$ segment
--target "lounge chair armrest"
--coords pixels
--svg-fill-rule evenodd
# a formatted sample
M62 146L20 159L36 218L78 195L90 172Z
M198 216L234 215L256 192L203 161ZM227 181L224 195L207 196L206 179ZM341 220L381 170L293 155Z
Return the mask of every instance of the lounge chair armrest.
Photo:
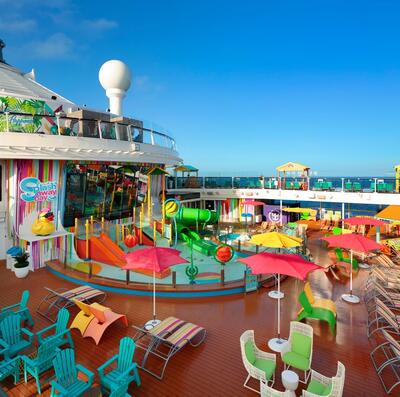
M94 377L94 373L90 371L86 368L79 364L77 364L76 367L77 370L82 373L86 375L88 379L88 383L91 384L93 383Z
M43 334L44 334L49 331L56 327L56 324L53 324L41 330L36 333L37 334L39 343L41 343L44 338L43 339Z
M0 339L0 347L4 349L8 349L9 348L9 344L2 339Z
M62 393L64 395L68 395L68 390L66 389L56 381L54 380L50 382L50 385L58 391Z
M5 311L15 308L20 306L20 303L18 303L8 306L5 307L1 309L2 312Z
M312 370L311 373L311 380L315 380L322 384L326 386L332 382L332 378L326 376L321 374L314 370Z
M118 355L116 355L114 356L104 363L97 369L99 373L100 376L103 376L105 373L105 369L111 365L114 362L118 359Z
M117 382L121 382L120 381L125 379L133 370L137 368L137 363L132 363L129 368L122 373L116 378Z
M33 333L30 331L24 328L23 329L22 327L21 332L28 336L29 339L32 343L32 341L34 337L34 333Z

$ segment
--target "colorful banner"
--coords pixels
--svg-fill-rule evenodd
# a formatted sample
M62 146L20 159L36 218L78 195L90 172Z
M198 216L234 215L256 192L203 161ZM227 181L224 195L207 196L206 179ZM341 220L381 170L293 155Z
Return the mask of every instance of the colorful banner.
M57 199L57 181L40 182L39 178L33 177L28 177L21 180L19 186L21 191L20 196L21 200L28 202L32 202L53 201Z

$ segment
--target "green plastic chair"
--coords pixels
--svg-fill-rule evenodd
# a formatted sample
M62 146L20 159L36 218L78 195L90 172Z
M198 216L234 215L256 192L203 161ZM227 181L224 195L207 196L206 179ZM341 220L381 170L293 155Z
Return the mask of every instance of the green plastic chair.
M336 248L335 251L336 256L339 262L341 262L350 263L350 258L346 258L343 256L343 252L341 248ZM359 267L358 262L355 258L353 258L352 267L354 270L358 270Z
M304 380L300 379L299 381L306 384L310 375L313 349L313 329L310 325L295 321L291 321L290 326L290 332L288 342L284 344L281 350L281 358L284 364L284 370L289 369L292 367L304 372Z
M58 343L57 347L63 346L67 342L72 349L74 345L69 328L67 327L70 315L67 309L63 308L58 313L56 323L49 326L43 329L37 333L39 345L43 343L49 339L57 339ZM45 337L44 334L49 333L52 332Z
M98 369L102 393L110 392L117 388L121 384L125 384L129 385L131 382L135 381L138 387L141 384L136 363L133 361L136 345L132 338L126 337L120 339L119 352L101 366ZM107 374L105 370L112 366L116 367L110 370Z
M29 309L27 305L29 299L29 295L30 295L28 290L24 290L22 293L20 302L6 307L2 308L0 312L0 315L8 311L11 311L15 313L20 315L22 320L24 321L28 321L29 327L33 327L34 323L33 319L30 313Z
M50 383L52 387L50 397L66 397L79 396L91 388L94 378L94 374L81 365L79 364L75 364L74 349L66 349L64 350L59 350L54 358L53 363L56 379ZM87 378L87 382L84 381L78 378L78 373L84 374Z
M352 191L353 187L351 182L349 181L350 182L345 182L345 190L348 191Z
M40 374L52 368L53 364L53 360L55 356L59 345L59 341L55 338L47 338L39 347L35 358L30 358L26 356L22 356L21 358L24 364L24 379L26 384L28 377L28 373L35 379L37 387L38 394L41 394L41 389Z
M0 324L0 348L1 346L0 354L4 355L5 359L9 359L17 355L21 351L27 348L32 345L33 341L34 334L26 329L21 327L21 316L17 314L12 314L3 319Z
M18 383L19 382L20 374L20 358L18 355L17 357L10 359L4 359L4 360L0 362L0 381L4 380L5 379L10 376L14 376L14 384Z
M300 182L296 181L293 183L293 188L297 190L301 189L300 188Z
M298 299L303 309L299 313L297 319L298 321L302 321L304 319L308 318L315 319L328 322L332 335L335 335L336 318L335 314L331 310L320 308L313 307L309 301L305 292L303 290L299 295Z
M394 191L393 186L393 184L389 183L387 183L386 186L386 192L392 192Z
M362 190L361 185L361 183L359 182L353 182L353 191L360 191Z

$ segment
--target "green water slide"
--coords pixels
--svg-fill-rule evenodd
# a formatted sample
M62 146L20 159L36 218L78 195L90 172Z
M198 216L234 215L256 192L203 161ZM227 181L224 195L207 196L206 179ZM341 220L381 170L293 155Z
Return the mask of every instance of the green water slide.
M218 222L218 214L214 211L212 211L205 209L189 208L181 207L178 212L175 216L176 222L187 226L191 226L203 224L212 224Z
M192 244L194 250L198 251L205 255L210 256L214 254L215 249L217 245L211 241L201 239L198 233L189 229L189 228L178 223L178 237L183 241L189 245Z

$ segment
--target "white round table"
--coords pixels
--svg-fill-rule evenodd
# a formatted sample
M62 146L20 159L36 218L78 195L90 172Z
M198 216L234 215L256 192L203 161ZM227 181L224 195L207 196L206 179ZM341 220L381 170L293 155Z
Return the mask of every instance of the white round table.
M299 381L299 377L296 372L289 370L284 370L281 374L282 383L286 390L285 390L288 396L296 397L295 390L297 389Z

